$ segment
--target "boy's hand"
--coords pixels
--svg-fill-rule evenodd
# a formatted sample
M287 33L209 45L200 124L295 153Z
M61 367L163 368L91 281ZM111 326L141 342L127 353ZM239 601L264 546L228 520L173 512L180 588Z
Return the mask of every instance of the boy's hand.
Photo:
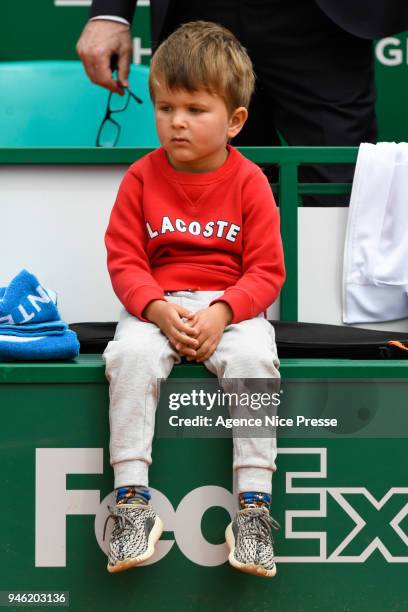
M152 300L144 310L143 316L150 321L156 324L167 337L173 346L178 350L182 347L180 354L195 358L198 345L197 337L198 333L196 329L189 324L184 322L183 318L188 319L194 315L188 310L176 304L172 304L163 300Z
M189 356L186 358L190 361L194 359L197 362L202 362L209 358L214 352L219 343L225 328L231 322L233 315L231 308L226 302L219 302L202 310L198 311L194 314L188 317L188 323L199 333L196 337L198 341L198 348L195 356Z

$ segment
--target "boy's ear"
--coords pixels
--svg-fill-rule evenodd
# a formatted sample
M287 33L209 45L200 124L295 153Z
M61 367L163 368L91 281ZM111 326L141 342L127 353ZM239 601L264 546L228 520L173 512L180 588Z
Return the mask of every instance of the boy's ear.
M236 136L241 130L244 124L248 117L248 112L246 108L241 106L236 109L232 114L229 120L229 125L227 134L228 138L232 138Z

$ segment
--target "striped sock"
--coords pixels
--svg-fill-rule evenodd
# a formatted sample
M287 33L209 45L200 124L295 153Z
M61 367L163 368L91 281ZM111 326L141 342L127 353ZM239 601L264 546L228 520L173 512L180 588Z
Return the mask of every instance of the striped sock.
M240 509L257 508L266 508L269 512L271 501L271 495L263 492L256 492L251 491L247 492L243 492L239 494L239 505Z
M147 505L151 497L150 493L147 487L141 486L127 486L116 489L116 504L119 505L127 504L138 505L138 504Z

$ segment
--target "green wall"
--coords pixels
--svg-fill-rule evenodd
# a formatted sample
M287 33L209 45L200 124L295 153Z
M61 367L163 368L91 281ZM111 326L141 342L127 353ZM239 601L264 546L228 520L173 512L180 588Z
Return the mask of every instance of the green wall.
M408 555L407 419L403 399L407 393L406 361L369 362L340 360L282 360L283 387L289 415L321 416L320 407L327 407L331 385L340 385L347 400L337 404L337 413L344 434L310 432L295 438L278 438L279 453L273 487L273 514L282 527L275 535L278 573L273 581L236 572L226 562L223 533L236 504L231 492L231 439L192 438L182 429L176 439L162 437L157 429L150 476L154 505L166 525L153 563L121 574L107 574L103 530L113 485L108 449L108 389L101 355L83 355L74 362L57 364L0 364L0 406L3 410L0 450L0 483L4 501L0 506L0 591L69 591L69 612L137 611L154 612L405 612L408 608L406 580ZM176 365L170 380L183 386L187 378L196 378L197 391L212 377L201 365ZM169 414L168 406L162 403L157 411ZM368 386L367 394L355 394L355 386L361 390ZM381 425L388 422L392 435ZM45 608L24 607L33 612ZM304 380L298 388L297 376Z

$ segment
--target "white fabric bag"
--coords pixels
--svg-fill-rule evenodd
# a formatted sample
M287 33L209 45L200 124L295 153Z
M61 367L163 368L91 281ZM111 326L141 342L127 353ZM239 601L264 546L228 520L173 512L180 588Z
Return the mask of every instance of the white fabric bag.
M375 145L362 142L359 150L354 177L349 212L345 243L343 275L343 323L387 321L408 317L408 143L379 143Z

